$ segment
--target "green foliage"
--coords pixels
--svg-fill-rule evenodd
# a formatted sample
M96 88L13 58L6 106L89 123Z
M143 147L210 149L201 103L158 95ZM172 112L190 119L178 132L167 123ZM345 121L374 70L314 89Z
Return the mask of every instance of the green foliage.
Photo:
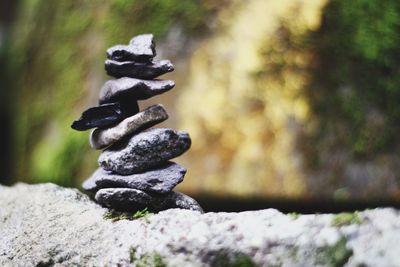
M347 248L347 242L345 238L343 237L337 242L332 246L327 247L323 250L318 259L318 262L323 264L324 265L328 264L328 266L335 267L341 267L345 265L349 258L353 255L353 251L351 249Z
M108 219L113 221L114 222L120 220L134 220L142 218L144 219L146 223L150 223L149 218L153 213L149 212L147 208L144 209L139 211L137 211L134 213L124 212L112 210L105 213L103 217L104 219Z
M130 261L135 267L166 267L167 265L164 261L160 254L159 253L155 252L151 254L142 254L138 259L136 256L136 249L132 247L131 247L129 251Z
M316 49L318 63L314 71L314 80L312 84L310 93L315 113L321 120L321 137L329 132L341 138L340 142L349 146L357 157L372 157L381 152L393 151L397 133L400 129L398 122L400 118L400 59L397 55L400 44L400 2L395 0L357 0L351 1L335 0L329 2L324 11L324 19L321 27L313 36L311 42ZM343 134L343 126L347 128L347 132Z
M77 168L80 166L82 151L85 151L87 146L87 137L70 132L69 134L63 134L63 138L61 142L57 142L52 146L45 142L43 144L39 143L33 155L33 162L32 175L35 181L40 182L44 182L51 181L60 185L69 186L73 182L72 179L78 172Z
M334 217L332 221L332 225L338 227L346 225L357 224L361 224L362 222L362 220L359 215L359 212L354 212L350 213L348 212L344 212L336 215Z
M196 0L192 1L163 0L141 1L137 0L133 1L127 0L115 0L110 2L110 10L114 10L104 22L104 25L110 35L110 40L115 40L126 41L127 37L139 33L152 32L158 37L163 37L171 27L178 24L184 27L182 29L188 32L204 29L204 20L209 10L206 4Z

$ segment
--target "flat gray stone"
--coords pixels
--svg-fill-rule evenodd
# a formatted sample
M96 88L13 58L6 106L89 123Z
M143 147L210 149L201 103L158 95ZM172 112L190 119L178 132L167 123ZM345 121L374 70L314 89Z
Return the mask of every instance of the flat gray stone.
M100 166L105 170L120 174L125 175L141 172L148 170L182 154L187 150L188 150L191 144L191 140L188 133L181 131L177 132L171 129L163 128L157 128L144 131L132 137L128 140L117 143L103 151L98 160Z
M96 201L101 205L108 208L120 211L135 211L147 208L151 211L155 212L173 208L187 209L202 212L204 211L195 200L184 194L179 192L171 192L165 195L149 194L137 189L125 188L107 188L98 190L95 196Z
M107 59L105 62L105 69L108 75L118 78L123 77L128 77L142 79L153 79L161 75L174 70L173 64L168 60L153 61L144 63L140 62L132 61L125 61L121 62Z
M100 92L99 101L100 104L117 101L117 100L126 98L140 100L144 100L149 98L163 93L168 91L174 87L175 83L170 80L143 80L132 78L125 77L114 80L110 80L105 83L102 88Z
M132 38L129 45L117 45L107 49L107 58L118 61L129 61L146 62L151 60L156 56L155 45L153 41L153 34L143 34Z
M91 177L84 182L82 186L86 191L95 192L103 188L129 188L138 189L147 192L165 194L171 192L174 187L181 182L182 182L186 173L186 169L176 163L168 162L152 170L146 172L135 174L125 176L111 173L106 171L101 168L98 168Z
M152 199L150 195L140 190L128 188L104 188L106 189L101 189L96 193L95 198L98 203L103 206L117 210L125 211L126 210L140 210L146 208L149 204Z
M141 112L134 115L125 119L118 124L110 128L104 129L97 128L92 131L90 137L90 144L92 148L98 149L102 149L111 145L119 141L128 136L151 127L167 119L168 115L162 105L158 104L149 107Z

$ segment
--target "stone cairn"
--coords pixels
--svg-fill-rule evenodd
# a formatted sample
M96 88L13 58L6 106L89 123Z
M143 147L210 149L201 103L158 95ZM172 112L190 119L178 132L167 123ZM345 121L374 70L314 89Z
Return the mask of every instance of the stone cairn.
M88 109L82 113L81 117L72 124L72 128L79 131L95 128L90 134L90 146L95 149L104 149L98 160L100 167L82 185L84 190L95 194L95 200L103 206L120 211L132 211L147 208L152 211L158 211L173 208L179 208L203 211L195 200L181 193L172 191L175 186L183 181L186 169L170 160L184 153L191 146L191 140L188 133L165 128L149 128L169 118L163 105L157 104L140 111L137 101L144 100L168 91L174 87L174 82L170 80L159 80L155 78L175 69L169 60L153 60L156 54L155 47L152 34L143 34L132 38L128 45L117 45L108 49L105 67L107 74L118 79L107 81L100 90L99 105Z

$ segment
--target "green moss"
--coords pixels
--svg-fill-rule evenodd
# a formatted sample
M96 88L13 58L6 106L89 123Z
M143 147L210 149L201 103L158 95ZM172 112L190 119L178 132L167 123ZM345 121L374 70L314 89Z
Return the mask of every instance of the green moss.
M130 247L129 250L129 259L130 263L132 263L136 261L137 260L136 257L136 248L132 247Z
M158 37L162 37L166 35L167 31L174 25L181 25L184 31L193 33L196 30L204 29L204 20L210 11L207 4L200 1L187 1L167 0L141 1L115 0L110 2L110 9L114 11L108 16L104 22L104 26L109 34L110 40L128 41L126 39L135 34L147 32L152 32Z
M218 253L213 262L211 265L217 267L254 267L258 266L252 259L250 256L240 254L238 255L233 256L233 257L224 252L220 252L222 253Z
M359 212L355 212L351 213L343 212L345 213L340 213L334 216L332 221L332 225L338 227L346 225L357 224L361 224L362 222L362 220L359 215Z
M155 252L151 254L142 254L138 259L136 256L136 248L131 247L129 251L129 255L130 261L135 267L166 267L167 265L164 261L160 254L156 252Z
M353 1L333 0L328 3L324 10L324 19L321 28L312 35L313 50L316 54L317 62L314 70L314 77L309 89L310 99L315 113L320 119L320 139L328 133L341 137L340 143L346 145L356 158L374 157L379 153L392 152L395 147L397 133L400 129L400 125L393 122L400 120L400 76L396 74L400 66L400 62L397 58L397 49L400 44L400 2L395 0L357 0ZM375 118L370 114L377 114Z
M349 259L353 254L353 252L351 249L347 248L347 242L345 238L343 237L337 242L332 246L326 247L321 253L319 258L317 259L318 263L321 263L333 267L340 267L344 266Z
M150 223L149 218L153 213L149 212L147 208L144 209L139 211L134 212L136 213L123 212L112 210L105 213L103 217L104 219L108 219L113 221L114 222L120 220L135 220L143 218L144 219L146 223Z
M292 213L288 213L287 215L295 220L299 218L300 214L295 212L290 212Z

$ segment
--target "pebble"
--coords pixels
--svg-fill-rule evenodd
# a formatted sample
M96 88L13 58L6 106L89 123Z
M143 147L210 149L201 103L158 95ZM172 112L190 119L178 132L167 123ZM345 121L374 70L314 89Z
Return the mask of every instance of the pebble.
M72 123L71 128L76 129L74 130L82 131L97 127L102 128L111 126L116 124L121 121L125 118L134 114L138 112L139 108L137 103L134 99L133 101L125 102L110 103L90 108L83 112L80 118Z
M148 170L182 154L187 150L188 150L191 144L191 140L188 133L181 131L177 132L171 129L163 128L154 128L142 132L123 142L119 142L103 151L98 160L100 166L105 170L124 175L136 173Z
M186 173L186 169L174 162L168 162L149 171L125 176L111 173L99 168L95 171L93 175L83 183L83 189L91 192L95 192L103 188L129 188L138 189L143 191L164 194L169 193L176 185L182 182Z
M95 198L98 203L104 206L122 211L134 211L146 208L153 212L155 212L167 209L174 208L186 209L203 212L201 206L192 198L180 192L171 192L166 195L149 194L137 189L123 188L104 188L106 189L101 189L96 193Z
M128 188L105 188L99 190L95 195L95 200L103 206L114 209L123 211L130 210L141 210L149 206L152 199L150 195L140 190Z
M143 34L132 38L129 45L116 45L106 50L107 58L118 61L128 61L147 62L151 61L156 55L155 46L153 39L153 34Z
M125 61L121 62L113 60L107 59L105 62L105 69L108 75L112 76L116 78L127 77L142 79L153 79L161 75L174 70L172 63L168 60L153 61L144 63L143 62L129 61Z
M170 80L144 80L132 78L125 77L114 80L110 80L105 83L102 88L100 92L99 101L100 104L117 101L116 100L128 98L138 100L144 100L163 93L168 91L174 87L175 83Z
M125 119L116 125L110 128L104 129L97 128L92 131L90 137L90 144L92 148L97 149L102 149L111 145L121 140L125 137L129 136L139 131L141 131L151 127L167 119L168 115L166 111L162 105L158 104L150 107L132 116Z

